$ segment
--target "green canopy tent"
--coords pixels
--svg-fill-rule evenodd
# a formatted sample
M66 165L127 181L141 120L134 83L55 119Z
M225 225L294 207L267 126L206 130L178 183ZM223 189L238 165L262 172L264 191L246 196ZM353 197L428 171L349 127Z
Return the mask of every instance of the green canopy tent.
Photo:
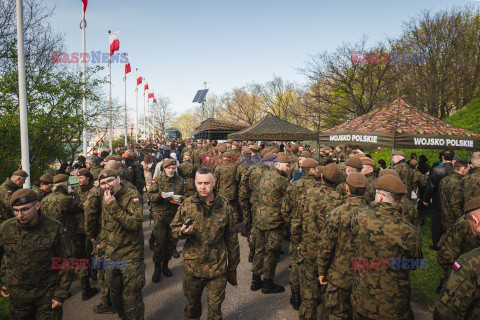
M480 150L480 135L447 123L411 106L399 97L391 103L364 115L320 133L319 138L320 145L356 145L370 147L386 147L394 149L406 148L411 149L442 149L447 148L469 150Z

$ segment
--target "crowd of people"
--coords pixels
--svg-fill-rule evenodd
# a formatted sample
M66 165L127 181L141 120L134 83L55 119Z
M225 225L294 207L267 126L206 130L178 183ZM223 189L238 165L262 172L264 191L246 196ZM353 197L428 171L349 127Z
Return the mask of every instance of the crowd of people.
M252 276L250 289L265 294L279 294L286 290L274 280L283 241L288 241L291 262L289 279L291 307L298 311L299 319L318 319L318 310L322 319L413 319L409 271L425 268L434 262L423 260L420 207L430 207L432 216L432 249L438 252L437 261L443 271L438 287L439 298L435 306L434 319L480 319L480 256L478 235L480 231L480 152L473 152L469 160L461 159L448 149L442 152L436 165L429 167L426 157L393 152L390 166L382 159L376 162L360 148L328 147L316 149L300 143L286 142L269 142L182 140L141 141L134 145L113 150L91 150L90 155L79 155L75 164L62 164L57 174L44 173L36 182L36 190L22 188L29 174L19 168L0 187L0 254L2 258L0 295L10 298L10 315L12 319L62 319L62 305L69 296L70 286L76 275L81 283L83 301L100 293L100 303L93 309L96 314L116 313L122 319L143 319L145 311L141 290L145 285L143 210L148 207L155 226L149 241L155 267L150 279L155 283L172 276L168 261L180 257L176 242L185 238L183 250L183 288L186 299L184 319L200 319L202 314L201 295L206 290L209 319L222 319L222 304L227 284L237 285L237 268L240 262L239 233L248 239L248 261L251 265ZM69 180L71 174L77 177L79 185L72 189ZM90 285L92 277L98 282L99 289Z

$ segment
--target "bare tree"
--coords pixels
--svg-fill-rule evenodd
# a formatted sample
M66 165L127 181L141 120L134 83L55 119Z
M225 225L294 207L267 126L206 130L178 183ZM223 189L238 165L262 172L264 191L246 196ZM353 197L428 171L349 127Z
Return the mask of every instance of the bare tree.
M225 95L225 106L224 111L225 117L231 120L237 121L251 125L257 122L264 115L265 105L264 99L260 93L259 88L260 86L254 83L245 85L244 87L234 89Z

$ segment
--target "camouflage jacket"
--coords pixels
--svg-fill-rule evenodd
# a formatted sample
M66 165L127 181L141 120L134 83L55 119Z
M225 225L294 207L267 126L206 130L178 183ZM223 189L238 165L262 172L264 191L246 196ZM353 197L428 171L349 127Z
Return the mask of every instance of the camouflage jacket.
M133 184L135 183L135 179L134 178L135 172L133 168L134 167L131 167L127 168L122 166L120 174L121 178L128 181Z
M473 196L477 189L480 189L480 168L474 168L472 173L462 178L459 188L455 189L453 194L451 197L451 202L452 212L455 214L459 213L463 213L463 208L466 202L467 202L473 198Z
M232 201L238 198L238 193L237 170L237 166L226 162L222 162L222 164L216 167L214 174L216 182L215 186L218 192L218 194L226 198L230 201Z
M403 160L398 163L394 165L393 169L396 170L407 191L407 195L409 199L411 199L412 189L413 191L414 177L414 170L404 161L406 160Z
M437 261L444 271L449 270L457 259L463 254L468 252L476 248L480 247L480 244L471 229L465 215L463 215L444 233L438 243L439 249L437 257Z
M139 161L137 159L134 163L135 165L133 169L135 172L135 182L133 183L136 187L139 193L141 194L143 193L143 189L145 186L145 180L143 168Z
M375 200L375 196L376 190L375 185L375 181L377 177L377 175L375 172L371 172L364 176L367 178L367 188L364 194L364 198L367 204Z
M300 179L294 182L288 186L287 190L282 202L282 216L287 218L286 220L287 226L291 227L291 221L292 217L298 215L298 207L300 196L308 189L314 186L317 182L315 176L308 174L303 174Z
M428 182L428 175L424 175L417 169L413 169L414 176L413 177L413 181L412 190L415 191L416 191L418 187L426 187L426 186Z
M403 263L393 265L394 261L409 259L422 259L420 231L402 217L400 205L381 202L374 207L375 211L369 209L359 210L354 213L352 224L352 232L356 251L354 261L352 258L352 267L354 271L351 300L353 309L362 316L374 319L390 319L394 315L396 319L409 319L411 294L408 265L403 270Z
M48 192L41 189L37 189L36 191L38 196L39 201L41 201L44 197L48 196L51 192Z
M121 189L115 194L115 200L108 204L106 204L102 196L102 228L102 241L105 241L105 257L112 259L144 259L144 237L142 224L143 220L142 203L140 199L140 194L135 190L122 185Z
M326 276L326 281L338 287L345 289L350 289L353 281L353 271L351 267L351 260L355 255L355 249L351 232L351 226L353 215L355 211L368 208L363 196L351 195L347 195L345 199L345 203L332 211L328 216L319 237L319 250L317 260L318 270L318 274Z
M255 215L255 226L261 230L271 230L283 225L288 218L283 216L281 208L283 198L285 195L288 185L288 181L286 177L282 176L279 170L275 167L269 167L269 169L262 178L258 187L258 200L257 211Z
M205 201L197 195L190 197L183 202L178 211L171 224L172 234L175 239L186 239L183 254L183 262L184 272L189 275L201 278L214 278L225 274L227 270L227 266L232 269L237 267L240 261L240 254L239 245L232 208L227 199L221 196L215 195L214 200L207 204ZM190 235L186 235L181 232L181 228L188 218L193 220L193 231Z
M258 168L253 166L245 167L241 166L240 168L247 168L242 175L239 183L238 196L239 203L242 213L245 225L249 228L252 224L252 213L250 200L251 198L252 191L249 184L250 176L254 168Z
M435 306L434 319L442 320L459 319L464 319L473 320L480 319L480 248L477 248L459 257L456 262L456 267L452 267L450 275L444 286L439 298Z
M75 189L76 198L81 208L81 213L75 216L76 218L77 229L78 233L80 233L84 234L85 232L85 222L84 205L86 201L90 191L93 187L94 185L92 180L88 185L84 186L82 186L78 185Z
M10 198L13 193L21 188L19 187L10 180L10 178L7 178L4 183L0 186L0 223L1 223L6 220L11 218L14 217L13 210L11 207L10 202Z
M260 187L260 182L263 177L268 171L269 167L265 165L260 165L262 166L252 166L252 171L250 172L249 179L249 187L251 191L250 203L254 209L255 209L259 202L258 200Z
M189 196L195 195L194 194L196 190L195 181L195 173L196 175L195 167L191 160L188 160L183 162L179 165L178 170L178 175L184 179L187 192Z
M461 183L463 176L453 170L451 173L440 181L440 197L442 213L442 223L444 230L448 230L456 221L460 217L463 215L463 211L456 208L451 203L455 202L453 196L456 190L461 188Z
M82 214L83 211L78 200L77 199L74 194L69 194L65 188L59 187L41 201L41 207L44 214L61 222L65 228L65 232L69 234L74 234L82 232L77 224L78 218L77 216Z
M292 237L295 245L299 246L299 256L298 261L306 260L315 265L319 248L319 235L323 228L325 221L330 213L336 208L342 204L342 198L335 190L335 186L331 184L320 183L305 191L300 198L298 213L292 220ZM298 230L301 230L301 234L298 234Z
M202 167L202 157L204 153L205 150L204 149L200 147L201 148L196 148L193 152L191 157L193 161L196 170L197 170Z
M418 214L418 211L413 201L411 201L407 195L404 195L401 200L400 205L402 209L402 214L405 220L412 224L413 225L419 229L417 230L421 230L421 221Z
M67 268L63 269L53 269L53 258L59 258L68 259L73 258L73 246L64 233L64 229L60 222L52 218L44 216L39 212L39 221L33 226L23 226L14 218L5 221L0 228L0 259L5 256L5 285L12 301L25 305L51 304L52 298L63 303L66 298L73 279L73 271ZM3 285L2 279L0 285Z
M185 192L185 186L183 178L176 174L170 178L162 171L162 174L154 178L152 184L147 193L147 196L151 203L154 214L154 219L156 220L167 221L169 224L174 217L179 205L171 202L172 198L163 198L161 192L174 192L174 195L178 195L183 196Z
M89 169L89 171L92 175L94 179L94 181L98 180L98 177L99 173L104 169L99 164L95 163Z

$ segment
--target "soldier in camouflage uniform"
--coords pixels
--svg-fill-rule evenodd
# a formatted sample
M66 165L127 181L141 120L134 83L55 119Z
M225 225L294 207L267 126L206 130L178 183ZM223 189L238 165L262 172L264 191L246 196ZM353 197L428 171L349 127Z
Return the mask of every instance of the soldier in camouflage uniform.
M155 264L155 270L151 281L159 283L162 272L166 277L171 277L172 274L168 266L169 260L171 259L176 242L173 237L170 225L180 204L180 200L175 200L170 196L164 194L172 191L174 195L181 196L185 193L185 186L183 178L176 174L176 160L171 158L163 161L163 172L152 181L152 185L146 195L152 204L153 214L155 225L153 231L155 235L154 251L153 260Z
M394 268L392 263L398 259L422 259L421 244L421 235L417 228L402 218L400 200L407 191L402 182L398 177L391 175L386 175L377 179L375 183L376 191L376 204L374 209L362 209L354 212L352 224L352 232L356 250L355 257L352 261L354 272L351 301L353 309L354 319L413 319L413 313L410 306L411 292L408 269ZM387 262L380 266L379 260Z
M269 169L261 179L258 189L258 206L255 215L255 254L253 259L252 272L253 272L251 290L256 291L261 289L264 294L284 292L285 288L282 286L276 285L273 281L280 251L284 232L284 224L289 222L289 217L282 216L282 201L288 186L288 181L286 177L288 173L290 162L290 158L284 154L280 154L274 159L276 166L270 166ZM264 277L262 282L261 275Z
M324 167L321 177L322 182L317 184L313 187L306 190L300 197L298 212L292 219L292 240L298 248L298 256L297 261L298 265L302 302L300 308L299 319L317 319L317 306L320 295L317 268L317 255L319 248L319 236L329 213L342 204L342 197L335 190L340 178L340 170L336 164L331 163ZM323 312L321 316L326 316Z
M13 173L11 178L7 178L4 183L0 186L0 223L10 218L14 217L13 211L10 204L10 198L14 192L22 188L28 176L27 172L22 170L18 170Z
M105 169L99 175L99 184L104 193L102 201L102 240L105 244L104 255L106 259L120 260L128 262L128 267L124 269L105 269L105 280L109 285L110 295L113 307L121 319L144 319L144 305L141 290L145 284L144 243L144 238L142 225L143 217L142 203L138 192L121 184L121 180L113 170Z
M178 170L178 175L183 178L185 182L186 190L184 197L187 198L194 195L196 191L195 184L195 167L191 160L190 153L191 152L186 152L184 153L182 149L182 153L184 154L183 158L183 162L179 165Z
M324 297L324 308L328 310L329 319L348 319L349 315L351 288L353 280L353 271L350 266L351 260L355 255L355 248L351 231L351 223L354 211L360 210L368 208L364 195L368 185L367 179L363 174L353 172L347 178L345 203L332 211L328 216L319 237L320 240L317 260L319 280L320 284L326 287Z
M16 217L5 221L0 228L0 259L5 258L6 265L5 276L5 282L0 278L1 295L5 298L9 297L10 319L36 319L41 320L62 319L62 305L67 298L68 293L73 277L72 270L62 268L63 259L71 259L73 255L73 248L63 232L63 227L59 221L42 215L40 209L41 205L38 201L38 195L30 189L20 189L12 194L10 202ZM60 264L54 264L54 258L60 259Z
M405 155L402 151L397 151L392 153L392 160L394 164L393 169L397 171L401 180L403 183L407 191L406 194L409 199L411 199L411 195L413 190L414 178L414 171L405 161Z
M359 157L355 156L351 156L353 157L348 158L346 162L345 163L345 169L344 171L345 175L345 179L341 180L341 182L337 185L336 190L342 197L346 197L346 178L350 173L355 172L361 172L363 168L363 164Z
M239 223L243 220L240 213L238 198L237 165L233 161L231 153L225 152L222 156L221 162L219 166L218 165L214 171L214 174L216 182L216 189L218 194L226 198L230 203L234 211L234 215L236 223Z
M51 193L53 185L53 177L49 174L43 174L36 183L37 187L37 193L40 201L46 196Z
M375 165L374 161L370 158L366 157L362 157L361 159L363 167L361 173L364 174L367 179L367 188L364 193L364 197L367 204L372 203L375 199L375 188L374 184L377 177L377 175L375 171Z
M434 320L464 319L480 319L480 303L479 299L480 295L480 247L473 250L460 256L450 269L450 274L444 286L439 298L435 305ZM467 221L478 242L480 229L480 197L476 197L466 203L464 211L467 217Z
M288 221L291 221L294 215L298 214L298 207L300 196L308 189L314 186L317 180L316 176L318 173L318 162L310 158L308 158L302 162L302 174L301 178L290 185L288 187L282 203L282 216L289 217ZM299 276L297 263L298 249L291 240L289 249L292 262L291 263L291 267L289 281L292 293L290 303L295 310L299 310L301 302ZM291 228L291 222L286 227Z
M291 159L290 163L290 167L288 175L288 179L291 180L292 180L295 172L296 167L295 169L297 163L298 163L299 158L298 153L299 147L297 144L293 144L290 148L290 155L289 155Z
M203 291L206 287L206 293L208 305L208 319L215 320L222 319L221 305L225 297L225 291L227 279L236 278L236 269L240 261L240 255L239 244L232 209L227 199L214 193L215 180L212 171L202 167L196 174L196 182L197 194L185 200L180 207L171 225L174 237L178 239L186 239L183 254L183 287L186 298L186 305L184 312L186 320L200 319L202 312L201 299ZM187 220L193 221L192 225L186 226Z
M452 203L455 200L452 196L458 188L462 188L460 186L462 178L468 174L469 165L467 161L463 160L457 160L454 165L454 171L450 172L449 175L442 179L439 186L441 207L442 219L441 219L443 230L448 230L456 221L456 220L462 216L462 211L454 211Z
M95 181L98 179L98 174L104 169L94 160L96 159L92 156L88 156L86 159L86 166L89 171L92 175Z
M462 178L461 182L458 188L455 189L453 194L451 198L452 198L451 206L454 213L463 212L463 208L465 203L472 199L474 194L476 190L480 189L480 152L474 152L471 157L471 162L473 170L470 174Z

